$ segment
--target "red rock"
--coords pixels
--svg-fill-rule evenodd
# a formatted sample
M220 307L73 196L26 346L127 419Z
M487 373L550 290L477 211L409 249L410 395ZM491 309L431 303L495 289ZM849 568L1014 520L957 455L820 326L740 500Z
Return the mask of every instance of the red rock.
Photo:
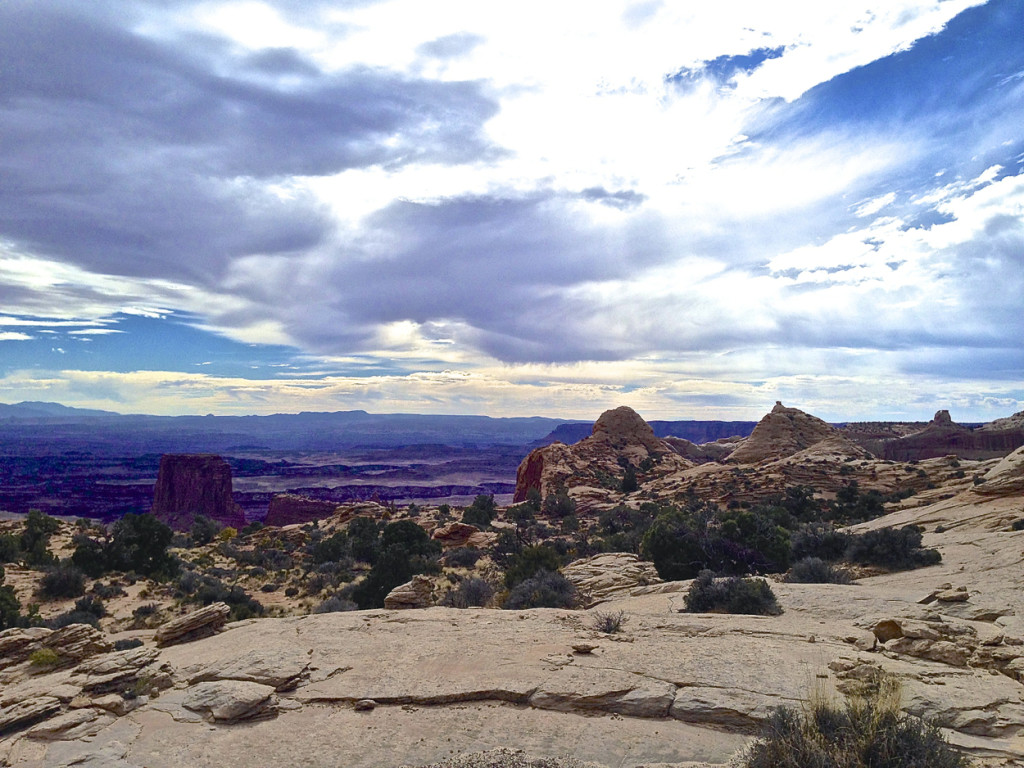
M472 525L460 522L452 522L436 529L430 538L440 542L444 547L456 547L465 546L475 535L480 533L479 529Z
M164 454L161 459L158 476L154 491L154 503L151 511L160 520L175 530L189 530L197 515L203 515L225 526L240 528L246 524L242 508L232 499L232 478L230 466L219 456L212 454Z
M270 501L265 522L267 526L282 526L312 522L332 516L339 511L339 504L332 502L312 499L292 494L276 494Z

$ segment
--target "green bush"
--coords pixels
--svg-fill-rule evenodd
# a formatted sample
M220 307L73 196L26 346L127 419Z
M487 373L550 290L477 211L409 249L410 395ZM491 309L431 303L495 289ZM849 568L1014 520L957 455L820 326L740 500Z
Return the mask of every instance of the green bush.
M935 549L925 549L921 547L923 530L920 526L910 525L901 528L882 528L853 536L844 557L851 562L866 565L875 565L894 570L907 570L941 563L941 554Z
M800 560L812 557L821 559L830 562L841 560L844 556L850 543L851 535L834 529L831 524L810 524L795 532L791 538L791 555L794 560Z
M60 656L53 648L44 647L36 650L31 653L29 657L29 662L31 666L45 669L56 667L60 662Z
M919 719L899 712L895 696L882 693L862 699L854 699L841 706L824 701L815 701L803 712L788 708L775 708L765 722L760 738L746 748L738 764L740 768L969 768L971 762L947 742L939 729Z
M440 571L437 561L441 552L441 545L431 539L421 527L414 522L406 519L390 523L382 530L374 564L363 581L353 585L344 591L345 597L352 600L362 609L383 607L384 599L392 589L410 580L414 574Z
M456 588L445 593L440 602L441 606L457 608L486 607L494 597L494 588L484 579L474 577L462 580Z
M545 570L541 570L531 577L517 584L506 598L502 607L506 609L521 609L545 607L552 608L571 608L575 606L576 592L572 584L560 573Z
M577 505L575 499L569 496L566 490L562 489L555 493L549 494L545 499L543 503L543 512L548 515L559 518L565 517L575 513Z
M695 579L685 597L684 604L686 612L699 613L724 613L766 615L777 615L782 613L775 596L767 582L760 578L751 578L729 577L717 579L712 571L705 570Z
M221 532L221 525L207 516L201 515L196 515L189 531L189 535L192 542L193 546L200 546L210 543Z
M482 528L486 528L490 526L495 514L496 508L496 504L492 495L477 495L472 504L463 511L462 518L462 522Z
M71 563L65 561L55 566L46 572L40 583L39 592L42 597L49 599L57 599L82 596L85 591L85 574Z
M802 583L814 583L851 584L851 579L848 572L832 565L819 558L808 557L797 561L791 568L786 578L787 582Z
M561 559L554 549L545 545L536 545L524 548L516 555L512 556L507 565L504 579L506 587L512 588L541 571L556 571L562 564Z
M474 547L458 547L447 552L444 557L445 564L450 567L469 568L473 568L482 555L481 551Z
M20 625L21 619L20 611L21 605L12 586L3 586L5 578L5 572L2 566L0 566L0 631Z
M60 529L60 522L36 509L30 509L19 542L21 553L20 558L29 566L48 566L56 562L56 558L48 549L50 535Z
M19 539L12 534L0 534L0 563L15 562L20 559L21 551Z

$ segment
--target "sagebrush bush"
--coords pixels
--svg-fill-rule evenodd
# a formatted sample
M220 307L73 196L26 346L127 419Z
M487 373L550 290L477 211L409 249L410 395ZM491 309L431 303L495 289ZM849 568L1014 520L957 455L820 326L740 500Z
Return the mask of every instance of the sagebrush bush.
M627 620L624 611L620 611L616 612L595 612L593 616L593 621L592 626L594 630L608 634L613 634L620 631Z
M694 580L685 598L685 611L695 613L721 612L738 614L777 615L782 613L775 596L767 582L761 578L743 578L737 577L715 578L713 571L705 570Z
M852 580L848 572L832 565L819 558L813 557L807 557L794 563L786 577L786 581L796 583L821 584L825 583L840 584L850 584Z
M481 607L488 606L494 595L494 589L488 582L480 578L468 578L462 580L456 588L445 593L440 602L441 606L458 608Z
M336 594L329 597L322 602L313 611L313 613L320 614L334 612L345 612L358 610L359 606L354 602L340 595Z
M740 768L967 768L972 764L965 756L949 745L938 728L898 710L898 690L894 696L892 685L883 687L883 692L863 699L854 699L841 706L823 700L813 701L803 713L788 707L775 709L765 722L760 738L747 747L738 764Z
M445 564L450 567L473 568L482 555L482 552L476 547L459 547L451 550L445 554L444 559Z
M136 638L129 638L127 639L122 639L114 641L114 651L122 651L143 646L143 640Z
M78 568L66 561L55 566L46 572L41 581L39 591L44 598L54 599L77 597L83 595L85 591L85 574Z
M811 524L797 531L791 537L792 557L795 562L809 557L814 557L829 562L842 560L850 543L851 535L834 529L830 524Z
M574 606L576 598L575 588L562 574L546 570L540 570L531 577L517 584L507 596L502 607L506 609L520 609L544 607L555 608L570 608Z

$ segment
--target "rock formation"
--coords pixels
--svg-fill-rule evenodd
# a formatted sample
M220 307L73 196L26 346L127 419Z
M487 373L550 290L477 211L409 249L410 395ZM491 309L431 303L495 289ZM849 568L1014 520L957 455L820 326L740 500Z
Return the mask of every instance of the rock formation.
M225 603L217 602L165 623L158 628L155 638L158 645L163 646L186 642L209 636L220 630L226 622L230 609Z
M408 582L396 587L385 597L384 603L385 609L415 609L426 608L433 604L433 584L429 577L422 575L416 575Z
M537 489L543 496L565 490L586 510L589 506L623 498L620 484L628 466L643 481L691 467L692 463L678 454L670 443L656 437L648 424L633 409L623 406L603 413L594 424L591 436L571 446L556 443L533 450L519 466L514 499L517 503L526 500L530 489Z
M882 451L885 459L899 461L913 461L954 454L962 458L977 460L1000 457L1024 444L1024 429L1017 415L997 421L978 429L971 429L953 422L948 410L940 410L925 428L913 434L885 442Z
M225 526L240 528L246 524L241 507L235 503L232 497L232 478L230 466L221 457L211 454L164 454L161 458L158 476L154 491L154 501L151 512L160 520L175 530L189 530L197 515L203 515Z
M796 408L787 408L778 401L771 412L762 418L749 437L742 441L729 457L729 462L743 464L753 464L766 460L786 457L808 448L826 439L837 435L836 430L827 423Z
M270 500L265 521L266 526L283 526L313 522L329 517L341 511L341 506L333 502L311 499L293 494L276 494Z

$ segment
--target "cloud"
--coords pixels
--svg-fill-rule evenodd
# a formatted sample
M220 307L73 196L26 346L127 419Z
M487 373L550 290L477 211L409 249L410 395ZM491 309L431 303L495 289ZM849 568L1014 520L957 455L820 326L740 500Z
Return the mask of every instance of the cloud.
M16 332L0 332L0 341L24 341L31 340L33 337L27 334Z

